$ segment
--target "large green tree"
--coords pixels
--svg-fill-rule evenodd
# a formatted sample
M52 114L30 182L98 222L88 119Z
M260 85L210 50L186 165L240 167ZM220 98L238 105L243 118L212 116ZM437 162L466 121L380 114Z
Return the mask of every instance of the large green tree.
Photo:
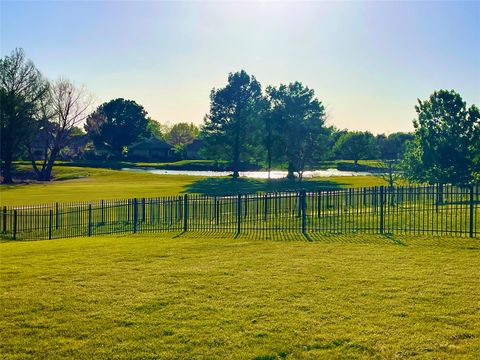
M85 129L96 145L104 146L110 149L113 154L119 157L122 155L124 148L136 141L146 134L147 130L148 121L146 117L147 113L143 107L132 100L127 100L120 98L105 103L99 106L93 113L88 116L85 126Z
M407 142L413 140L414 136L413 133L396 132L391 134L387 136L383 134L377 135L376 139L377 141L379 153L379 158L382 160L396 160L402 158L405 151Z
M334 150L338 157L347 160L353 160L356 167L359 160L370 159L374 159L378 157L378 146L375 137L369 132L351 131L341 135L338 139L334 147Z
M22 146L26 146L30 138L34 136L37 125L36 121L39 116L42 102L48 94L48 84L41 74L36 68L32 61L26 59L23 49L16 49L10 55L0 59L0 115L1 167L3 183L12 183L12 162L16 155L20 150Z
M415 137L408 147L404 162L406 175L409 179L422 182L435 183L467 184L473 181L479 165L477 161L480 151L480 110L475 104L468 107L459 94L452 90L440 90L435 92L425 101L418 100L418 104L415 108L417 113L417 118L414 122L415 132Z
M177 123L172 126L166 133L165 138L168 143L173 146L174 152L178 155L184 160L187 156L187 145L192 143L199 135L199 128L195 124L191 123Z
M148 139L154 138L157 139L165 140L165 134L167 133L167 129L165 125L163 125L159 122L148 116L147 120L147 124L146 131L144 135L145 138Z
M283 84L276 88L271 86L267 88L267 92L271 105L271 113L274 131L274 139L277 143L277 149L281 149L277 155L285 158L288 163L288 178L294 178L294 173L298 174L301 180L305 167L319 160L326 142L327 132L324 127L325 117L325 110L323 104L316 98L313 90L305 86L299 82L295 82L287 85Z
M231 160L234 179L239 176L239 169L242 161L248 161L262 144L258 141L259 133L262 128L262 119L266 103L262 94L261 85L255 78L242 71L228 74L228 83L224 88L212 90L210 96L210 112L206 115L202 130L202 138L204 142L205 151L211 156L221 160Z
M179 145L186 145L192 143L196 139L199 134L199 128L195 124L191 123L177 123L172 126L165 135L166 141L170 144L174 146Z

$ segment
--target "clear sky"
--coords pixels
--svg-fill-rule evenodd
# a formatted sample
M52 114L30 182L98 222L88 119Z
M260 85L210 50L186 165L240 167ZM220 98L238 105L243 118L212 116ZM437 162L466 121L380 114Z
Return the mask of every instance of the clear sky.
M22 47L43 73L51 79L63 74L77 83L86 85L94 94L98 103L119 97L132 99L143 105L152 117L162 122L174 123L184 121L200 124L209 107L209 94L212 87L221 87L226 83L227 73L243 69L257 77L264 87L297 80L314 89L318 98L327 106L330 124L343 128L387 133L411 130L416 98L424 99L435 90L444 88L457 90L469 104L480 103L480 1L460 2L275 2L265 1L243 2L153 2L133 1L73 2L69 1L47 2L1 1L1 55L9 54L14 47Z

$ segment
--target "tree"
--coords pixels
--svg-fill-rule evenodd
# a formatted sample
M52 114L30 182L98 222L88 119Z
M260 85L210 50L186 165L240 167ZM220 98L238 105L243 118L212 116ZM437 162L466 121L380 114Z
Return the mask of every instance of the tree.
M293 179L295 171L302 180L304 168L318 160L321 155L322 150L326 140L326 129L324 128L325 116L325 110L323 105L315 96L314 91L305 86L299 82L295 82L288 85L283 84L276 88L271 86L267 88L267 92L271 105L275 131L279 135L275 137L283 150L283 155L286 159L288 163L288 173L287 177Z
M267 163L268 179L272 178L271 177L271 172L273 156L274 137L274 133L273 124L274 120L273 111L270 111L265 114L264 118L265 124L265 132L264 147L265 145L267 160L266 158Z
M84 87L77 87L70 81L64 78L59 78L57 81L53 82L49 88L47 101L42 105L42 118L38 122L38 129L37 136L31 140L42 143L43 147L40 166L37 164L36 159L30 150L32 167L39 181L50 181L52 169L57 158L60 153L68 144L74 134L79 130L75 127L86 119L91 102L91 100Z
M47 94L48 90L48 84L41 74L36 68L32 61L26 59L23 49L17 49L12 52L10 56L6 56L0 60L0 118L1 154L3 183L12 183L12 161L23 145L27 143L29 138L34 134L36 122L35 121L40 111L40 106L42 101Z
M121 157L125 147L133 143L146 134L148 122L146 117L147 113L143 107L132 100L127 100L120 98L105 103L99 106L93 113L88 116L85 126L85 129L96 145L104 146L110 149L114 155Z
M145 136L147 139L150 138L154 138L164 140L167 129L159 122L148 116L147 120L147 124Z
M326 129L327 134L326 145L325 154L324 158L328 159L329 160L335 160L337 157L335 151L335 145L340 137L344 134L348 132L349 131L344 129L342 130L338 129L334 126L327 126Z
M334 147L335 153L343 159L348 160L353 160L356 167L360 159L373 159L378 157L378 150L375 138L370 132L365 132L353 131L345 133L339 137Z
M180 145L186 145L191 143L198 137L199 133L199 128L192 123L177 123L171 127L169 131L165 135L166 140L169 144L173 146Z
M211 156L224 160L231 160L234 178L238 177L241 162L251 158L261 142L258 141L259 129L266 104L262 92L260 83L252 76L243 71L228 74L228 83L224 88L212 90L210 96L210 110L202 127L202 137L205 143L205 151Z
M59 159L69 159L67 160L77 159L83 156L88 147L87 135L80 127L76 126L77 127L73 127L69 133L69 138L68 145L61 150L59 154Z
M418 104L415 108L418 117L414 122L415 131L414 139L408 147L404 161L404 169L407 178L416 181L443 184L447 183L463 185L470 183L474 180L474 175L478 170L476 159L479 153L480 135L480 112L477 106L473 105L468 108L460 95L453 90L442 90L434 92L426 101L418 100Z
M407 142L413 140L413 133L396 132L386 136L383 134L377 135L376 138L379 152L379 156L381 160L394 160L402 158L405 151Z
M401 161L407 148L408 142L413 141L413 134L409 133L397 132L386 136L383 134L377 135L376 139L379 152L379 160L376 165L381 170L378 176L385 180L388 184L388 191L393 192L393 188L402 177L401 168ZM391 196L392 201L391 206L395 197Z

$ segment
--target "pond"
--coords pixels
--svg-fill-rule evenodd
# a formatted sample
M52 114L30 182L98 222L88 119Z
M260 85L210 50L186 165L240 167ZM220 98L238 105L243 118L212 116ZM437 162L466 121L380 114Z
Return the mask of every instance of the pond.
M125 171L145 172L162 175L182 175L208 177L223 177L231 175L233 172L223 171L210 171L188 170L175 170L159 169L137 168L121 168ZM371 175L373 173L365 172L342 171L331 168L333 169L305 171L303 175L304 178L325 177L337 177L364 176ZM268 171L245 171L240 173L240 177L258 179L268 179ZM287 175L287 171L271 171L270 178L277 179L285 178Z

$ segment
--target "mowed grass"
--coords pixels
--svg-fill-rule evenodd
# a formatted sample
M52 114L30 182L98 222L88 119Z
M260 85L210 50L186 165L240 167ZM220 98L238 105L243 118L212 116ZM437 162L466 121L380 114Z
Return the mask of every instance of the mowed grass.
M362 235L320 237L309 243L299 235L278 234L274 239L257 239L246 236L234 238L230 235L189 233L113 236L30 242L8 242L0 244L1 258L1 302L2 316L0 321L1 355L4 359L39 358L214 359L411 358L476 358L480 352L480 245L479 240L454 238L392 238Z
M228 177L222 178L207 178L196 176L170 175L159 175L147 173L94 168L59 166L54 168L54 174L58 180L45 183L22 183L11 185L0 185L0 204L4 206L37 204L59 202L69 202L105 199L113 199L172 196L186 193L192 193L216 195L241 192L248 193L263 191L279 191L294 190L302 188L312 189L333 189L337 188L384 185L384 181L378 177L368 176L320 178L312 179L303 182L282 180L273 181L250 179L239 179L235 181ZM24 164L22 168L28 169Z

